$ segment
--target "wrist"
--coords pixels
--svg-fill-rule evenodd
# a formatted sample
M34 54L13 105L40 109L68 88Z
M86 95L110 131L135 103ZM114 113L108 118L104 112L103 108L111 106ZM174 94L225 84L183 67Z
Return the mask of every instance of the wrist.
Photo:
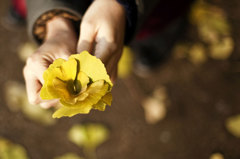
M77 36L73 25L71 20L61 17L55 17L47 22L46 25L46 35L44 41L44 43L48 44L52 47L53 46L55 47L57 44L56 52L62 52L75 53L77 41Z
M74 37L76 38L76 35L73 24L72 24L71 20L61 17L56 17L47 22L46 27L46 33L45 40L54 39L57 37L61 37L65 38Z

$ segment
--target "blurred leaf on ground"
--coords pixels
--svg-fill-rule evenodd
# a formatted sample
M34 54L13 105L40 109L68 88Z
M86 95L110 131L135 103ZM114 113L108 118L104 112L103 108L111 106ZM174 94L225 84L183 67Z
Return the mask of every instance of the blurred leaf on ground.
M208 3L203 0L199 0L194 3L191 9L190 16L190 21L197 29L199 39L195 42L183 43L178 43L173 50L174 56L177 59L181 59L188 58L192 63L196 65L200 65L204 63L208 60L208 56L216 60L224 60L230 57L233 51L234 47L234 42L231 36L231 27L227 19L226 14L223 9L219 8L219 7Z
M152 96L148 97L147 98L143 100L142 105L144 109L145 115L145 119L148 124L155 124L161 120L165 118L167 111L166 104L167 96L166 89L163 87L159 87L155 89Z
M30 119L41 124L46 125L53 125L56 121L50 116L52 116L52 112L51 110L47 110L42 108L38 105L33 105L28 102L26 91L24 85L18 82L12 81L8 81L5 85L5 98L8 106L11 111L15 112L22 111L25 116Z
M35 44L31 42L25 42L24 44L20 45L19 49L18 50L18 55L20 59L24 62L25 62L28 57L35 52L37 48L36 44Z
M8 140L1 137L0 138L0 159L28 159L27 153L25 149L20 145L16 144L13 143Z
M210 56L214 59L219 60L223 60L229 58L233 50L234 46L234 42L232 38L230 37L226 37L222 39L222 40L217 43L210 45Z
M231 28L227 20L225 12L220 8L214 5L212 5L208 3L203 0L198 0L193 6L191 11L190 18L190 22L195 25L197 25L200 37L205 41L211 43L213 43L221 37L230 35L230 28Z
M73 153L68 153L64 154L60 156L53 158L56 159L83 159L83 158L78 156L77 154Z
M224 159L224 156L220 153L213 153L210 157L209 159Z
M69 131L68 136L70 141L71 141L80 147L82 147L88 149L94 149L108 139L109 134L109 130L103 125L99 124L89 123L87 124L80 125L78 124L73 126Z
M193 64L198 65L202 64L202 63L206 62L207 58L206 55L206 51L203 45L197 43L195 44L190 48L189 53L189 59Z
M174 46L173 51L173 55L175 59L183 59L187 57L189 50L190 46L189 48L189 44L185 43L178 43Z
M128 76L131 72L132 71L133 55L132 51L130 47L125 46L123 50L123 51L122 55L118 64L118 75L120 78L124 78Z
M233 116L228 118L226 121L225 125L227 129L230 133L236 137L240 138L240 113L239 115Z

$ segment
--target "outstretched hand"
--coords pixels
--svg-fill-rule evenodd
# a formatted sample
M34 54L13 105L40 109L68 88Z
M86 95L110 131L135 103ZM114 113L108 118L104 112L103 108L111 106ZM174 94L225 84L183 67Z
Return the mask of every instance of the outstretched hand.
M58 17L50 21L47 25L48 32L45 39L44 43L39 47L37 51L28 58L25 66L23 71L27 90L28 99L31 104L40 104L44 108L48 108L55 105L59 100L53 100L47 101L41 100L39 93L44 82L43 79L43 73L53 61L59 58L67 59L71 54L76 52L76 45L77 41L76 34L69 20Z
M80 27L80 35L78 43L77 50L79 52L86 50L102 60L112 81L116 80L117 74L117 70L118 62L121 56L123 47L124 40L125 26L125 11L123 7L115 0L94 0L93 2L84 15Z
M29 102L33 104L40 104L44 108L48 108L52 106L55 106L58 100L43 101L40 97L40 91L44 82L43 79L43 73L53 61L59 58L67 59L72 53L81 52L86 50L102 60L112 81L116 80L118 62L121 56L124 41L125 25L125 12L123 7L115 0L94 0L84 15L80 27L80 34L78 42L72 23L69 20L59 17L53 19L47 23L47 33L44 42L34 54L29 57L24 68L24 74Z

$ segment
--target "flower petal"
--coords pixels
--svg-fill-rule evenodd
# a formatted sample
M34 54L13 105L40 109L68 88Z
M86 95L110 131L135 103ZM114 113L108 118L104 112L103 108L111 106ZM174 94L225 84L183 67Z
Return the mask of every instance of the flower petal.
M49 100L51 99L60 98L56 94L53 87L52 83L53 79L57 77L62 78L62 72L60 68L60 65L65 62L65 61L66 60L58 58L60 59L57 59L50 65L48 69L44 71L43 75L44 81L44 83L41 89L40 93L40 97L43 99Z
M88 96L89 94L85 92L81 93L78 97L77 95L76 100L77 102L85 100Z
M110 106L112 102L112 96L111 92L108 92L107 94L102 97L102 101L108 105Z
M82 101L78 101L77 103L73 105L65 102L65 101L61 99L60 102L65 106L69 107L83 109L81 108L91 106L95 104L105 95L108 90L109 84L104 82L102 79L91 84L85 93L89 93L88 94L87 98Z
M60 98L64 100L69 103L74 104L76 103L72 97L68 89L67 88L67 82L65 82L57 78L55 78L55 80L54 78L52 82L53 86L53 89L49 89L48 91L52 93L50 94L57 94L55 95L59 97L57 98Z
M80 113L83 114L88 114L91 109L91 106L85 107L81 108L83 109L76 108L72 108L63 106L56 111L54 113L52 117L55 118L60 118L64 116L72 117L73 116Z
M53 69L62 65L66 60L59 58L55 60L54 61L49 67L48 70L49 70Z
M86 92L88 92L90 94L96 93L100 91L104 85L104 80L99 80L91 84Z
M78 77L77 75L77 80L79 80L81 84L81 92L85 91L87 88L88 84L90 81L89 77L83 72L79 72Z
M44 71L43 77L45 82L48 80L49 76L49 74L50 76L53 70L55 73L55 68L59 68L61 65L62 64L66 61L66 60L59 58L60 59L56 59L53 63L49 65L48 69Z
M99 100L99 102L91 107L94 109L98 109L96 110L104 111L106 107L106 104L101 100Z
M40 94L41 99L46 100L56 99L55 98L55 96L52 96L48 91L48 87L45 85L43 85L41 89Z
M63 116L68 116L70 117L79 113L85 114L89 112L92 108L104 111L107 104L110 105L112 100L112 96L110 92L112 88L112 83L107 73L104 65L101 61L94 56L90 55L87 51L82 52L82 53L70 56L68 62L63 59L58 59L54 61L44 73L44 84L41 90L40 95L43 99L52 99L56 98L59 99L63 106L54 113L53 116L55 118L59 118Z
M84 51L79 54L71 55L69 59L73 59L74 58L79 59L80 63L80 71L84 72L85 73L94 81L100 80L104 80L110 84L112 87L112 83L108 75L105 67L101 60L90 54L86 51Z
M69 60L63 63L62 63L61 67L64 77L68 80L75 80L76 77L78 73L80 68L78 67L80 66L78 61L74 59L69 59Z

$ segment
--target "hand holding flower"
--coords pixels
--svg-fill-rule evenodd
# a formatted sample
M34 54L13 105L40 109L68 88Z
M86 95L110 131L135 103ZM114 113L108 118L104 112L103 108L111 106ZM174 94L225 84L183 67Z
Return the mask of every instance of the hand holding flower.
M87 114L92 108L104 111L106 105L110 105L112 98L111 93L112 83L106 71L104 64L98 59L94 56L90 55L86 50L84 52L70 56L68 61L62 59L58 59L54 61L44 73L44 84L41 90L40 95L42 99L52 100L53 99L60 99L60 102L63 106L58 109L53 115L54 118L59 118L63 116L68 116L70 117L79 113Z
M24 75L29 102L33 104L40 104L44 108L48 108L57 104L57 100L46 101L41 99L39 95L42 86L44 82L43 79L43 73L53 61L59 58L67 59L71 54L76 52L76 42L77 44L76 34L70 21L64 18L56 17L47 23L47 29L48 31L44 42L35 53L30 56L27 60L26 64L24 68Z

